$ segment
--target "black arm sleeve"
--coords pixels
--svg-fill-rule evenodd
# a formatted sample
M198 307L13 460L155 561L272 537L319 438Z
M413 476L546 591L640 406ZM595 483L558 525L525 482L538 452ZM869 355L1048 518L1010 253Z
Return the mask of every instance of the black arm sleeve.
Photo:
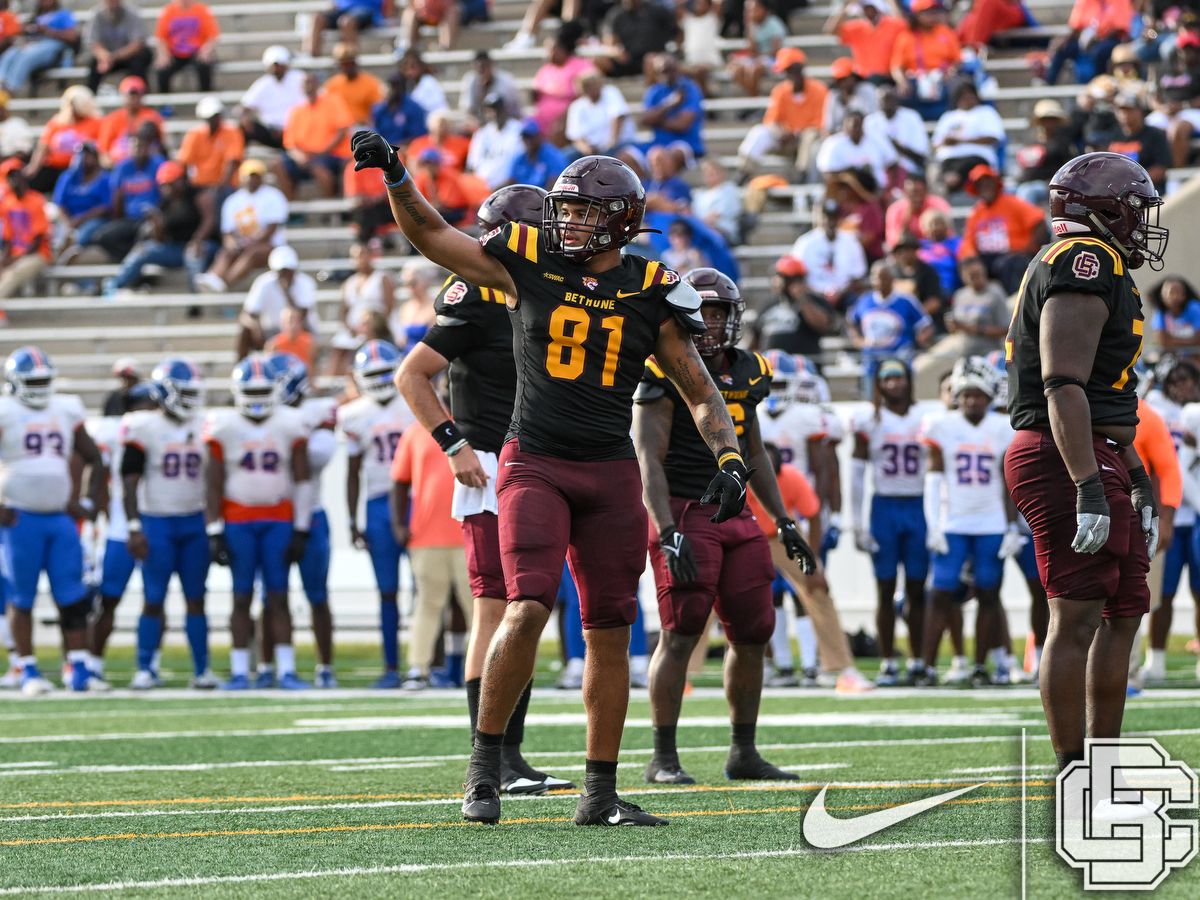
M140 476L144 474L146 457L143 449L135 444L126 444L124 448L120 473L122 477L131 476Z

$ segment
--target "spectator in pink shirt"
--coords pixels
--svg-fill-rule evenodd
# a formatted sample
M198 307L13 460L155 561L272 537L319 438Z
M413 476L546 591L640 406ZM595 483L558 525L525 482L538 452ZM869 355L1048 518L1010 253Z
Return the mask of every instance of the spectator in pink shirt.
M945 199L935 194L930 194L925 176L921 174L907 173L903 185L903 196L888 206L885 215L885 243L889 246L895 245L906 232L920 239L927 236L921 228L921 218L926 211L933 210L949 214L951 207Z
M594 67L590 62L576 54L576 46L582 36L580 27L577 23L569 22L562 27L551 43L548 52L548 61L539 68L533 80L533 90L535 97L533 116L546 136L556 144L561 142L568 107L579 95L577 80L579 76Z

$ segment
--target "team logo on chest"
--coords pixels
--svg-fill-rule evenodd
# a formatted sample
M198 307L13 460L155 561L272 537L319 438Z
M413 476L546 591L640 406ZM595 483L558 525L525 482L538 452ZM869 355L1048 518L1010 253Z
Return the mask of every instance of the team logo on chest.
M734 384L734 380L732 376L728 374L722 374L720 377L721 384L731 386Z
M595 290L598 286L598 279L591 276L582 276L581 280L584 286L589 290Z

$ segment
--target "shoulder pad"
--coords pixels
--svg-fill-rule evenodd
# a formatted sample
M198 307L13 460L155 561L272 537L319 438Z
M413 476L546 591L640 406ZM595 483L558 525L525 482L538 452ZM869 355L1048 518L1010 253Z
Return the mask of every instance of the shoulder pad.
M676 320L688 331L695 334L703 334L707 330L700 312L701 298L697 291L690 285L680 281L675 284L667 291L665 298Z
M1066 238L1046 250L1041 254L1041 262L1049 267L1048 287L1051 293L1066 290L1099 295L1106 298L1111 294L1116 279L1128 274L1122 255L1103 240L1091 237Z

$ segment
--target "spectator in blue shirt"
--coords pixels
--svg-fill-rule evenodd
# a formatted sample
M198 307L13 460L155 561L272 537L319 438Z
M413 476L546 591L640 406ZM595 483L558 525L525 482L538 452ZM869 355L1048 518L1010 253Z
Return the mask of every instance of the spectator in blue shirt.
M897 357L910 362L918 347L927 347L933 336L932 320L918 301L912 296L894 291L894 276L888 263L882 259L872 266L870 274L872 290L860 296L850 311L846 321L852 342L862 351L864 368L864 390L872 386L876 367L884 358Z
M337 29L341 42L350 45L358 45L359 32L380 25L383 20L383 0L335 0L327 11L313 14L304 52L311 57L321 56L323 31Z
M58 0L39 0L31 24L26 26L28 35L0 54L0 86L14 96L20 94L28 84L35 73L60 63L65 53L70 50L79 37L76 17L70 10L61 8Z
M108 173L100 166L99 151L93 142L84 142L77 150L71 165L57 181L53 195L53 201L62 211L73 234L74 246L65 253L61 262L67 265L75 254L76 249L88 246L92 241L97 230L104 225L111 210L112 190Z
M524 152L515 157L510 170L509 183L533 185L548 189L566 166L566 160L562 152L544 140L540 126L534 118L527 118L521 123L520 134Z
M943 211L930 209L921 215L919 222L921 230L926 236L919 241L918 258L934 269L938 276L944 297L951 297L956 290L962 286L958 265L958 249L961 243L961 238L953 233L949 217Z
M701 131L703 123L703 94L695 82L679 73L678 60L667 54L660 54L654 58L651 69L656 80L645 94L643 111L639 120L642 126L653 130L653 139L644 149L682 141L687 144L696 158L704 155L704 145Z
M1149 290L1148 299L1155 310L1152 321L1152 326L1163 349L1181 356L1194 356L1200 353L1200 301L1194 288L1182 276L1170 275Z
M160 192L156 177L159 166L165 161L162 156L153 152L157 139L157 126L146 122L133 136L130 143L131 155L116 166L110 176L113 194L112 201L112 220L96 231L93 241L104 250L112 261L124 259L136 242L143 222L160 204Z
M428 133L426 121L426 112L408 93L407 80L403 74L396 72L388 79L388 96L372 108L372 127L392 145L400 148L403 156L405 146L411 141Z
M648 158L650 177L644 185L647 196L647 208L658 211L669 211L685 213L690 210L692 198L690 187L678 174L685 166L685 150L681 147L654 147L649 151Z

